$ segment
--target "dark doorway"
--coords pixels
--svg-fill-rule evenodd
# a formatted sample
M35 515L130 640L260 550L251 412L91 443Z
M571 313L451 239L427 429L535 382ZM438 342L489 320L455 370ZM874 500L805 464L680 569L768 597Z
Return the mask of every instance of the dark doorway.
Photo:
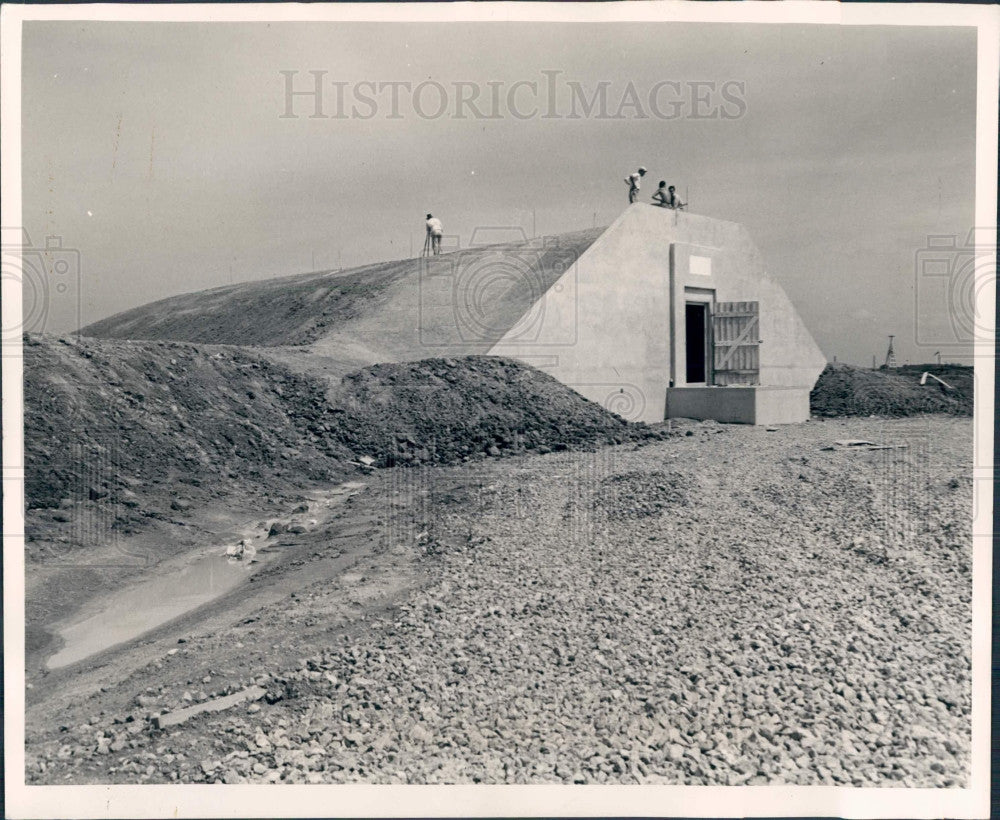
M686 372L685 382L689 384L706 383L706 369L707 305L703 303L686 303L685 316Z

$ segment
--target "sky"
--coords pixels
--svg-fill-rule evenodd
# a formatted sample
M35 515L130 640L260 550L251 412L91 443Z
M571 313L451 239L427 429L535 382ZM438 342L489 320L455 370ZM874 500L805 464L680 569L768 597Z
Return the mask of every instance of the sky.
M451 240L467 247L477 228L515 228L542 236L611 223L628 203L624 177L641 164L648 168L642 199L664 178L690 200L690 211L745 224L763 255L769 273L783 285L827 357L864 365L883 358L892 333L898 361L967 360L968 323L955 315L967 299L969 260L961 250L974 223L976 32L970 28L642 23L147 23L25 22L23 46L23 223L32 247L43 248L48 236L60 237L72 284L56 292L28 329L63 333L125 309L171 295L238 282L408 257L421 251L425 213L440 217ZM942 257L960 273L951 280L929 274L928 261ZM321 117L315 117L316 94L287 97L286 91L315 91L315 76L321 80ZM928 237L953 237L957 250L928 249Z

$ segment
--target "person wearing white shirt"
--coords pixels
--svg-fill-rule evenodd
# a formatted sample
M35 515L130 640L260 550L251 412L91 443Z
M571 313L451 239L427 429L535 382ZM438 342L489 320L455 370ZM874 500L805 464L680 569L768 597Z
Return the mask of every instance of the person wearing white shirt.
M638 193L640 188L640 179L646 174L646 168L640 166L636 172L631 174L623 180L629 185L629 204L637 202Z
M441 248L441 242L443 234L443 227L441 221L433 216L430 212L426 218L426 227L427 235L430 240L431 250L434 255L440 254Z

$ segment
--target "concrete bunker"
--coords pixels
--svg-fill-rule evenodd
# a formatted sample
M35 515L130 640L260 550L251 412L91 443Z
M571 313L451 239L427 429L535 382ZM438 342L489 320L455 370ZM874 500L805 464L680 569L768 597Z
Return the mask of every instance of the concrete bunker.
M595 401L629 419L653 422L682 417L754 424L796 423L809 418L809 393L827 361L780 285L767 275L761 256L743 226L704 216L637 204L630 206L531 307L531 335L523 333L524 322L518 322L488 352L518 358L541 369Z
M628 207L609 227L521 241L478 245L451 253L235 285L173 297L102 320L83 331L98 337L240 344L282 348L281 360L295 365L301 355L316 355L324 373L342 375L376 363L486 354L514 357L536 367L625 419L658 422L675 416L761 424L800 422L809 416L809 393L827 362L781 287L766 274L762 258L743 226L695 214L638 203Z

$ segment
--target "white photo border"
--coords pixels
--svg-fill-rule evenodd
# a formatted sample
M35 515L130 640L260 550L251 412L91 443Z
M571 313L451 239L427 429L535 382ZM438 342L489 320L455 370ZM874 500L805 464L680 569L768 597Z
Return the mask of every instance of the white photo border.
M5 352L3 363L4 556L5 808L9 817L306 817L633 816L802 816L956 818L988 817L990 789L990 673L993 486L988 480L975 482L973 585L973 652L972 771L968 789L929 789L772 786L748 787L626 786L442 786L286 785L26 786L24 774L24 546L23 531L23 476L8 465L23 464L22 358ZM641 3L181 4L3 5L0 14L2 168L2 225L21 225L21 24L31 20L273 22L311 21L420 22L451 21L666 22L918 26L966 26L978 28L975 225L988 226L980 240L996 247L997 151L1000 7L983 5L798 2L767 3L747 2L693 3L654 1ZM975 339L976 406L974 420L976 469L993 471L995 338ZM3 280L2 316L6 327L20 324L21 295L15 283ZM979 315L995 316L995 269L993 287L977 288Z

